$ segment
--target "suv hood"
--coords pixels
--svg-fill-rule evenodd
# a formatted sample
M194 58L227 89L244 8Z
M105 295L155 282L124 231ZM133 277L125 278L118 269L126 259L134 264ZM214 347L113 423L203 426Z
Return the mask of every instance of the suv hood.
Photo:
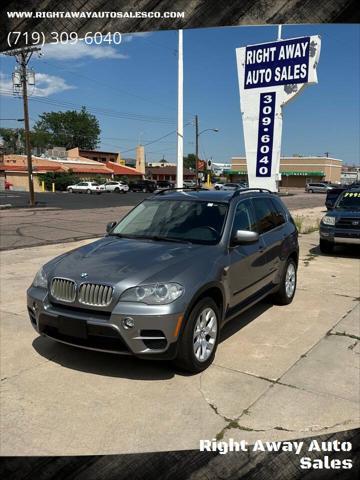
M72 279L76 281L102 282L115 284L123 281L127 284L132 285L146 282L171 281L179 272L183 271L186 264L191 264L199 254L199 250L203 245L180 244L160 241L121 238L108 236L72 251L46 264L50 278L57 276ZM81 276L86 273L86 278Z
M340 209L335 209L331 210L332 217L333 216L337 218L360 218L360 210L356 209L346 209L338 208Z

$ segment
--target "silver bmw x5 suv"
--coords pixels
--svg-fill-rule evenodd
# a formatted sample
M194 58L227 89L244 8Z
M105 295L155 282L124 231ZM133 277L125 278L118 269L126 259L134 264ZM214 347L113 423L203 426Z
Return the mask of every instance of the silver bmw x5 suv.
M27 305L31 323L38 333L54 340L84 348L148 358L173 359L179 367L192 372L199 372L208 367L213 360L219 340L220 329L229 320L270 294L278 304L288 304L294 299L298 258L298 236L296 227L289 213L278 196L268 191L256 189L229 191L212 191L196 189L164 190L145 200L128 213L121 221L108 224L106 237L56 257L40 269L27 293Z

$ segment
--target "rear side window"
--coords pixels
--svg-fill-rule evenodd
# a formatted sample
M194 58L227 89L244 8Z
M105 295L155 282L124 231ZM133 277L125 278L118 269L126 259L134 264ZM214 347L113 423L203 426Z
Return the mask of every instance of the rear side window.
M233 228L233 235L237 230L241 230L256 231L256 225L252 217L251 201L246 200L241 202L237 205L234 217Z
M270 200L273 206L273 220L275 224L275 226L278 226L284 224L286 220L286 216L285 212L280 203L280 201L273 199Z
M279 212L270 198L253 198L253 202L256 220L257 230L259 234L264 233L273 229L285 222L284 215L280 212Z

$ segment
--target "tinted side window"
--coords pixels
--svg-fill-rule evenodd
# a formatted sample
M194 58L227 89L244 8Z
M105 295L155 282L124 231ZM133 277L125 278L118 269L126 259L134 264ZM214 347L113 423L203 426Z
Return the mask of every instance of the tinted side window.
M283 209L282 209L279 201L275 200L271 200L271 202L273 206L273 220L275 224L275 226L278 226L284 224L286 220L285 213Z
M249 200L240 202L237 206L234 217L233 228L233 234L238 230L243 230L256 231L256 225L253 220L252 215L251 204Z
M276 214L274 211L274 207L272 202L270 198L254 198L253 201L257 226L258 233L261 234L266 232L276 227L277 226Z

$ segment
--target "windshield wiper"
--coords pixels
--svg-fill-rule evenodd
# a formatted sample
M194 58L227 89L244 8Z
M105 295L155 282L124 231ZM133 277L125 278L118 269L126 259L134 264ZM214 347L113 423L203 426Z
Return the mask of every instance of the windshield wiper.
M178 243L182 243L191 244L191 241L189 240L182 239L178 238L161 236L157 235L155 235L146 237L152 240L159 241L164 241Z
M183 239L179 239L171 237L167 237L158 235L129 235L118 233L112 233L108 235L111 236L115 236L119 238L140 239L145 239L157 241L163 241L177 243L182 243L191 244L191 241Z
M128 238L130 239L139 238L138 236L122 234L120 233L111 233L107 235L110 236L114 236L120 238Z

